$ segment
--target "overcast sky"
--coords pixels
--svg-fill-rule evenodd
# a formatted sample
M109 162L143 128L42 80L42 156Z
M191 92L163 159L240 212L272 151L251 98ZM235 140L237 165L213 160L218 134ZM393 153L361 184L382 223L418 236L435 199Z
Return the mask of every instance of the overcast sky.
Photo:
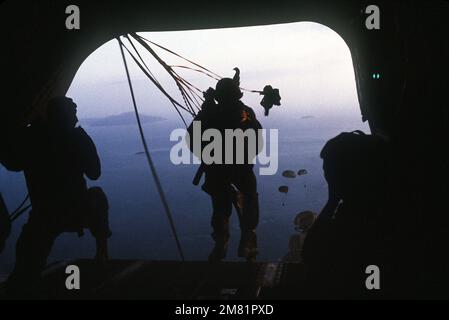
M275 113L291 116L300 115L316 115L340 113L359 113L354 73L349 49L344 41L337 33L325 26L309 22L253 27L169 32L142 32L141 35L174 51L214 71L222 76L233 77L233 67L239 67L241 71L241 86L250 89L262 90L266 83L280 89L282 100L282 109L275 109ZM78 103L79 117L99 117L131 111L132 106L122 60L117 42L113 40L103 45L90 55L81 66L67 94ZM162 116L176 115L170 104L145 77L129 58L129 63L139 105L144 113ZM161 83L180 100L173 82L148 53L145 57ZM215 85L213 80L189 70L178 71L188 80L202 89ZM259 105L260 95L246 93L243 100L261 115L264 111ZM169 65L187 64L175 56L165 54L161 49L154 48Z

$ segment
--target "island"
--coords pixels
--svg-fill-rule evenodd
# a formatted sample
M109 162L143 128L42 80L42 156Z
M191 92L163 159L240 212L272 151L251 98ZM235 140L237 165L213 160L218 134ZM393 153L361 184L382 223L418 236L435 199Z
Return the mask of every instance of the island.
M116 115L113 115L105 117L95 118L88 118L80 119L80 123L84 125L93 126L106 126L129 125L136 125L136 117L134 112L127 112ZM164 118L155 116L151 116L143 114L139 114L141 123L152 123L167 120Z

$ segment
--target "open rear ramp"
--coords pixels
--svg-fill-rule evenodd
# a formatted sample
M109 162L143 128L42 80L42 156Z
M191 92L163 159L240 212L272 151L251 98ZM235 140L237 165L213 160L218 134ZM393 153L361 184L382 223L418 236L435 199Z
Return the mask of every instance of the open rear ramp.
M78 260L54 264L45 271L41 288L39 288L40 298L47 299L190 299L194 300L215 299L296 299L301 297L301 285L304 271L302 264L277 262L259 262L255 263L237 262L224 262L217 264L211 264L207 262L146 261L140 260L114 260L103 266L97 266L93 260ZM65 272L67 265L75 265L79 267L80 273L80 290L67 290L65 283L68 276Z

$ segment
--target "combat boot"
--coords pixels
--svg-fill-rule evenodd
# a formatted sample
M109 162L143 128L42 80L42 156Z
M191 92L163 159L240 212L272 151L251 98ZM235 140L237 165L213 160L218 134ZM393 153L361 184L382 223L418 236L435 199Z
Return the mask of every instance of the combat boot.
M249 230L251 231L246 231L242 232L241 238L238 250L238 256L242 258L246 258L247 261L255 261L255 259L258 253L257 246L257 238L255 230Z
M212 263L222 262L221 261L226 257L228 246L228 241L217 241L212 251L209 256L208 261Z

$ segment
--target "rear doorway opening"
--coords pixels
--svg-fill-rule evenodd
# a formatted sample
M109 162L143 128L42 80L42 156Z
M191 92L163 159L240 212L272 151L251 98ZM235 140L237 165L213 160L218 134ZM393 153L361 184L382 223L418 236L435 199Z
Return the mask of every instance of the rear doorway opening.
M295 233L293 219L299 211L310 210L318 213L327 201L327 185L324 179L319 154L326 141L344 131L361 130L369 134L368 124L362 122L356 89L354 70L348 46L338 34L326 26L310 22L236 28L164 32L140 32L143 36L207 67L223 77L233 77L235 66L241 70L241 87L260 90L267 84L280 89L282 106L274 106L267 118L260 104L261 95L245 92L242 101L253 109L265 129L279 129L279 161L277 174L270 176L257 176L260 202L260 221L258 229L259 253L258 260L280 260L287 253L290 236ZM178 253L159 197L145 159L135 120L127 81L117 40L111 40L92 53L81 65L67 93L77 104L80 123L96 143L103 167L102 177L90 185L100 185L108 195L110 206L110 222L113 233L110 245L111 258L167 259L178 260ZM183 128L183 123L169 102L128 57L128 62L138 105L144 118L144 130L154 160L172 209L180 238L187 260L206 260L212 246L210 222L212 210L209 197L191 182L198 166L190 165L176 166L170 162L170 134L174 129ZM89 235L79 239L76 235L66 234L58 238L49 261L80 257L93 257L95 242ZM2 193L7 203L19 203L21 195L27 192L22 174L8 172L3 168L0 172L2 184ZM1 273L10 272L14 258L14 244L27 217L23 216L16 222L1 264ZM144 56L153 73L168 92L179 98L176 86L159 64ZM215 86L216 81L189 70L178 70L183 77L202 90ZM231 220L231 240L228 259L236 260L239 235L238 219L234 214ZM284 170L296 171L306 169L307 174L289 180L281 175ZM183 62L162 51L157 51L169 65L179 65ZM280 185L288 185L290 191L284 195L278 191ZM188 122L192 119L185 115Z

